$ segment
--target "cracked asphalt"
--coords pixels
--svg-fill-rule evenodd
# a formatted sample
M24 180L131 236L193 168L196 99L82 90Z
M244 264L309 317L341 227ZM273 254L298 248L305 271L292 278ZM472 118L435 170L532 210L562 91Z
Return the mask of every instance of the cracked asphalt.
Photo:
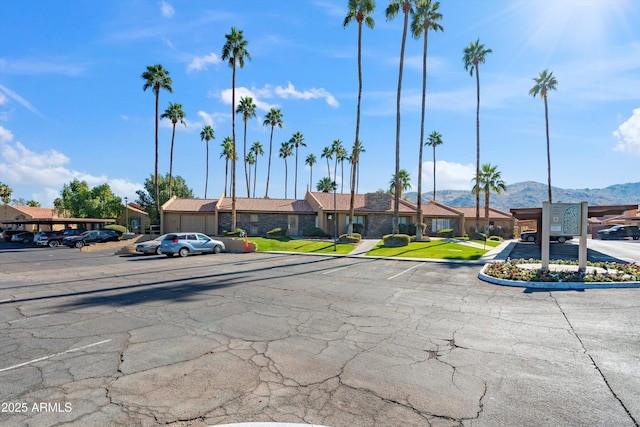
M637 426L640 419L640 307L637 288L549 292L497 286L477 280L479 265L286 254L225 254L171 258L151 256L114 256L112 252L81 252L65 248L25 248L0 251L0 426L128 425L204 426L224 423L272 421L340 426Z

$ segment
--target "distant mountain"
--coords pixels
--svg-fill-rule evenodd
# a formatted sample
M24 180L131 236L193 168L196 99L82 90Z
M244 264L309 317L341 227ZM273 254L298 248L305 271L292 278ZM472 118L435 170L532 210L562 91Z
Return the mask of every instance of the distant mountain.
M553 202L579 202L586 201L591 205L605 205L640 204L640 182L636 183L619 184L600 189L565 189L552 187ZM490 206L506 212L511 208L541 207L543 201L547 201L547 185L532 181L528 181L507 185L507 191L499 195L492 193L490 197ZM475 207L475 197L470 191L458 190L437 190L436 200L448 206ZM417 199L417 192L405 193L407 200L415 203ZM432 199L433 193L429 192L422 195L423 204ZM480 204L484 206L484 195L481 195Z

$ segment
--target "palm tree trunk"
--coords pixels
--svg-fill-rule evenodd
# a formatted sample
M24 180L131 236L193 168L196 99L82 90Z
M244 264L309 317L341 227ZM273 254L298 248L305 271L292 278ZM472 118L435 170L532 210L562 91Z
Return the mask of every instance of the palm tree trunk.
M485 192L485 225L487 229L489 226L489 216L490 212L489 205L490 192L488 188Z
M270 171L272 152L272 142L273 132L275 125L272 124L271 134L270 137L269 152L268 165L268 169L266 185L265 198L268 198L269 183L270 175Z
M246 137L246 118L244 121L244 166L246 182L247 190L247 198L250 198L250 180L248 172L246 157L247 156Z
M552 203L552 198L551 175L551 171L550 148L549 130L548 109L547 98L545 95L544 99L545 111L546 133L547 151L548 173L548 197L549 203Z
M287 188L288 172L286 158L285 159L285 199L287 199Z
M341 194L343 194L344 184L344 160L341 160Z
M172 137L170 153L170 161L169 182L169 186L168 190L169 198L173 197L172 196L172 171L173 153L174 147L175 127L175 122L173 125Z
M208 180L208 165L209 167L208 158L208 152L209 154L208 145L208 139L206 139L206 144L205 142L206 148L206 170L205 189L204 196L205 200L207 198Z
M225 162L225 181L224 192L224 196L227 196L227 189L228 177L228 173L229 159L227 158Z
M295 162L295 168L294 187L294 199L297 199L297 183L298 163L298 148L296 145Z
M254 175L253 192L253 198L255 198L256 179L257 175L257 153L256 155L256 162L254 166Z
M155 197L155 204L157 219L160 220L160 207L159 190L158 179L159 157L159 144L158 140L159 124L158 120L159 110L159 86L156 86L155 89L156 98L155 109L155 173L154 177Z
M235 80L236 68L235 59L234 57L232 68L232 103L231 107L232 111L232 174L231 182L232 188L232 230L236 230L237 220L237 214L236 207L237 209L236 186L236 148L235 125Z
M436 201L436 147L434 144L433 149L433 180L434 184L433 191L433 200Z
M327 158L328 175L326 175L330 178L331 177L330 168L329 159L327 156L326 160Z
M312 166L313 166L311 163L310 168L310 182L309 191L313 191L312 182L313 181L312 176Z
M475 195L476 208L475 219L475 231L478 232L480 228L479 222L480 212L479 214L480 198L479 190L480 186L480 125L479 121L480 97L479 66L475 64L476 75L477 89L477 101L476 124L476 137L477 141L476 148L476 187L478 190Z
M422 105L419 150L418 188L417 203L417 217L416 240L422 240L422 227L421 225L423 221L422 202L422 177L424 137L425 108L426 102L426 91L427 63L428 29L425 29L423 51L423 65L422 88Z

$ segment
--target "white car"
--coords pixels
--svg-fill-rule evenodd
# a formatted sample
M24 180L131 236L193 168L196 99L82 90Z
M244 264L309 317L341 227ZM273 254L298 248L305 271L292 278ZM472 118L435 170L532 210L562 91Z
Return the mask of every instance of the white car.
M136 252L144 254L154 254L161 255L160 248L162 241L168 234L164 234L154 239L136 244L135 248Z

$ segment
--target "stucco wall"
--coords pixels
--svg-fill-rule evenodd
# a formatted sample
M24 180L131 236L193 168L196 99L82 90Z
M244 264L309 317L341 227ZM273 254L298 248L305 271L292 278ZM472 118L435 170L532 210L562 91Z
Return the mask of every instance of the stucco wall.
M251 235L265 236L267 232L277 228L288 229L288 220L289 214L285 213L257 213L257 222L252 222L251 213L237 212L236 223L237 227L244 229ZM315 213L311 214L298 214L298 235L302 235L302 231L306 228L314 226L316 217ZM231 230L232 224L231 212L220 212L219 217L218 234L222 235L225 230Z

